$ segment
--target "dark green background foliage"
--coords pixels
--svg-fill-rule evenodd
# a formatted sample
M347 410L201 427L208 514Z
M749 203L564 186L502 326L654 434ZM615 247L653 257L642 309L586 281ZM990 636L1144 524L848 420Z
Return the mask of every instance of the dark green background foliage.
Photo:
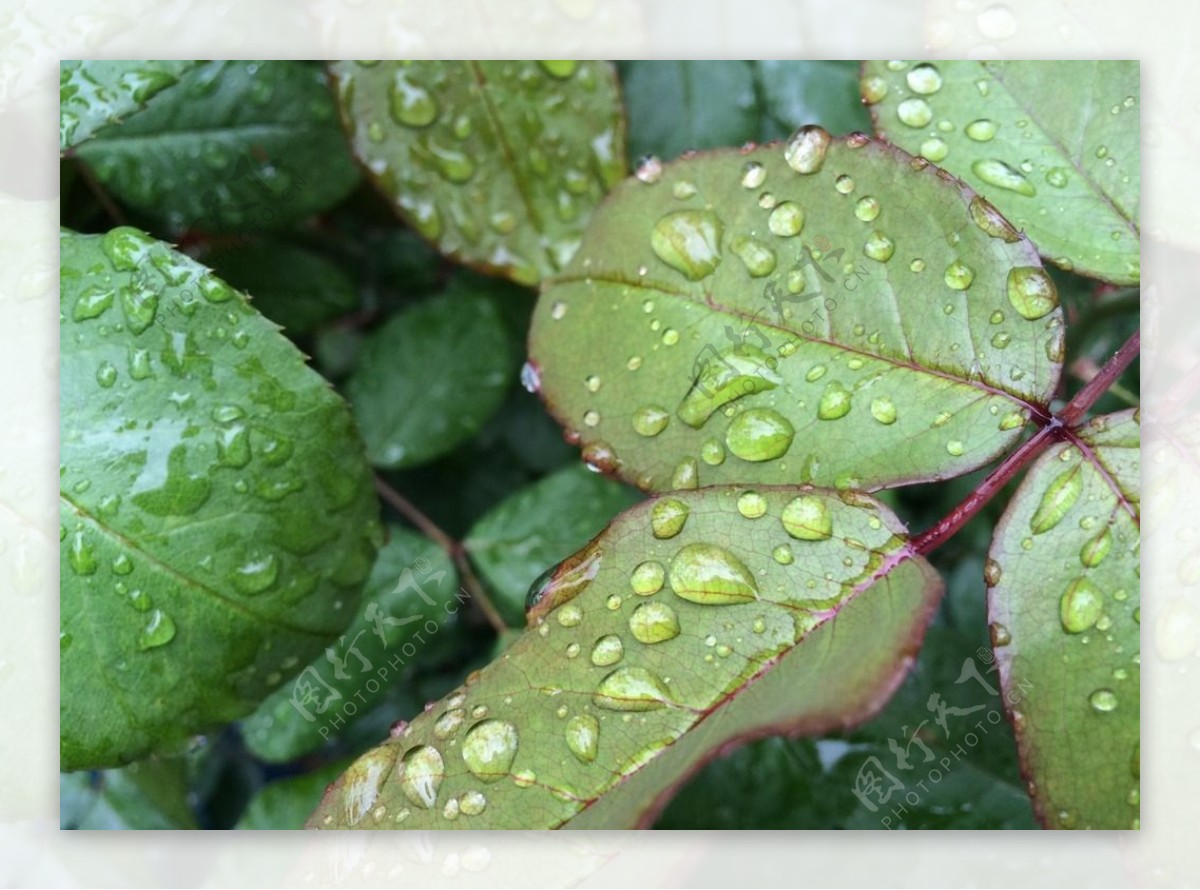
M519 380L537 293L523 282L565 267L594 200L614 185L623 157L672 159L687 151L781 140L802 124L819 123L837 136L873 127L860 96L861 67L855 62L634 62L584 69L594 83L585 101L602 110L618 78L625 119L602 122L618 142L590 161L580 160L588 141L544 137L564 184L557 217L519 216L521 246L542 242L547 252L522 264L507 258L509 219L490 208L474 242L471 194L441 223L453 230L452 254L472 260L473 272L440 254L419 197L425 184L381 163L362 176L351 150L368 160L377 135L365 123L372 101L384 102L379 79L362 77L357 98L346 95L349 68L297 62L213 62L126 72L104 69L102 85L82 82L75 68L63 68L77 120L64 130L63 182L62 225L88 236L128 224L173 245L244 293L262 315L253 331L278 353L278 377L322 388L299 354L347 400L378 480L398 492L455 543L457 561L385 497L381 508L387 535L352 620L311 618L325 637L298 647L285 672L253 688L253 702L224 703L160 746L141 738L131 756L157 753L128 767L63 773L61 824L69 828L299 828L346 765L502 652L513 636L494 627L523 628L526 591L543 571L571 555L645 494L619 480L587 471L557 422ZM1012 485L930 558L947 587L913 668L881 713L856 728L815 738L766 737L705 763L658 816L659 828L1005 828L1037 828L998 689L988 628L983 562ZM1055 268L1067 332L1060 406L1138 325L1138 295ZM459 86L469 109L407 145L388 143L380 155L469 180L438 128L494 150L469 77ZM986 474L979 470L951 481L910 486L879 496L913 531L926 528L949 512ZM551 125L568 104L552 102L564 62L514 70L489 62L480 72L542 109ZM856 793L861 769L873 762L899 776L903 786L878 809ZM1093 408L1097 414L1127 408L1139 389L1136 366ZM340 126L335 90L345 107L367 107L350 139ZM494 608L491 623L459 590L479 584ZM417 92L440 83L410 79L404 115L423 115ZM355 503L366 541L376 541L365 504ZM316 444L322 428L311 418L294 421ZM316 498L302 520L320 527L323 500ZM82 757L66 769L126 761L128 752L102 763ZM897 751L907 748L911 770L896 768ZM334 473L335 455L309 468ZM320 574L322 551L304 559ZM95 394L78 386L80 409ZM330 399L327 424L342 423ZM518 164L514 188L531 172ZM908 794L905 812L891 811Z

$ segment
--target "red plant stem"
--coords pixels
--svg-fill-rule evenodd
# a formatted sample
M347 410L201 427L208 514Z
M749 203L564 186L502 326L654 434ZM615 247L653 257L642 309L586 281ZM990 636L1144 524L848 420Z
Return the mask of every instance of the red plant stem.
M482 584L474 572L465 548L461 543L445 532L430 519L417 507L376 474L374 481L376 489L382 498L424 534L445 551L454 563L459 575L464 589L481 611L491 627L499 634L507 630L507 624L491 602Z
M1035 458L1053 441L1063 438L1130 365L1140 352L1140 332L1135 331L1092 380L1087 383L1057 415L1012 453L969 495L948 515L914 539L913 548L922 555L927 555L954 535L989 502L1015 475Z

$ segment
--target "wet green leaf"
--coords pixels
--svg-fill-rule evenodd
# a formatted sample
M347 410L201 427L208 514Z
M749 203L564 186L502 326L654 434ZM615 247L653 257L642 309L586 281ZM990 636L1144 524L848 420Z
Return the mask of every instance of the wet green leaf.
M353 282L339 266L319 254L303 248L279 242L265 241L211 252L204 257L205 263L230 284L249 295L255 308L282 327L292 337L309 332L326 321L354 310L358 304L358 296Z
M327 785L338 777L348 765L348 761L338 761L304 774L271 782L254 795L235 827L239 830L297 830L303 828L306 819L319 802Z
M150 759L120 769L62 774L60 778L60 828L83 830L159 830L194 829L198 826L188 804L188 788L186 771L183 761Z
M398 526L389 526L389 541L381 550L364 590L362 604L350 626L318 657L266 699L253 714L241 723L247 746L260 758L269 762L285 762L310 753L341 734L395 686L406 682L415 665L433 663L461 646L460 611L465 606L459 595L458 576L446 552L424 537Z
M455 259L529 285L562 268L573 254L593 205L625 173L624 128L615 77L608 62L457 61L345 62L331 64L341 109L355 151L376 186L423 236Z
M655 181L626 180L598 210L572 266L544 286L531 329L531 366L527 374L592 465L654 490L733 482L796 482L869 488L951 477L985 464L1016 441L1029 417L1053 392L1060 372L1063 330L1054 288L1033 247L969 189L885 144L857 137L831 141L822 130L806 129L787 145L744 151L716 151L671 163Z
M848 61L779 60L771 61L690 60L636 60L619 63L627 110L630 152L634 158L652 155L669 160L686 151L739 145L749 142L762 142L786 137L800 125L817 124L836 134L869 129L871 122L858 97L858 63Z
M474 436L500 407L513 380L516 357L497 304L505 295L490 282L480 286L473 279L456 283L443 294L399 312L368 337L346 388L373 464L390 469L418 466L442 455Z
M104 128L121 123L137 112L162 91L178 83L179 76L195 65L195 61L150 61L64 60L60 65L60 151L65 151L89 139Z
M1140 422L1134 411L1097 417L1067 441L1052 446L1029 471L997 529L985 573L989 586L989 621L1006 700L1010 707L1023 768L1039 818L1047 828L1114 829L1136 827L1139 819L1140 597Z
M61 703L61 759L64 770L115 765L158 751L174 751L192 734L245 715L291 671L320 652L351 617L378 543L377 503L348 406L304 363L303 356L238 293L191 259L129 227L97 237L63 231L61 247Z
M913 555L893 514L865 495L792 488L714 488L673 494L633 507L533 591L528 630L500 657L380 747L358 759L331 789L309 823L313 827L402 828L617 828L650 823L676 785L715 749L756 733L815 732L854 724L879 708L906 668L942 586L926 562ZM831 535L818 542L788 533L781 517L798 498L831 518Z
M1140 197L1139 62L1138 61L993 61L867 62L863 68L862 93L870 105L879 135L940 165L986 196L1014 224L1031 238L1045 258L1064 268L1116 283L1138 283L1140 276Z
M174 89L119 128L107 130L77 150L77 155L93 170L98 180L124 203L158 222L167 234L176 235L193 229L212 234L239 231L279 229L333 205L351 191L359 178L336 121L335 108L320 68L307 63L284 61L209 62L187 71Z
M583 466L575 465L563 469L526 488L499 504L473 526L463 545L494 596L494 604L510 626L518 627L524 624L525 599L530 586L547 566L556 564L583 546L606 526L614 516L638 500L638 494L625 486L587 471Z

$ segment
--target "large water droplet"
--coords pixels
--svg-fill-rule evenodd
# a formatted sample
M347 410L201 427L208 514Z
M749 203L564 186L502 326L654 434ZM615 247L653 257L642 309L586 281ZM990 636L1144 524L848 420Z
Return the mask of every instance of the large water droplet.
M785 160L792 169L801 174L810 174L818 172L823 165L832 138L830 134L820 127L813 125L807 125L797 130L788 141L784 153Z
M751 519L758 519L767 512L767 503L764 496L754 491L747 491L739 495L737 502L738 511L744 517Z
M772 389L782 383L782 378L776 369L779 361L755 346L744 343L718 352L709 351L700 367L700 372L678 408L677 414L688 426L699 429L717 409L743 396Z
M659 539L668 539L677 535L683 528L687 520L690 509L686 503L676 498L664 498L655 503L651 511L651 527L653 535Z
M1069 584L1060 601L1060 620L1065 631L1074 634L1080 633L1092 627L1100 617L1103 611L1103 592L1085 577L1078 577Z
M734 554L716 545L704 543L693 543L681 548L672 559L669 568L669 583L676 595L685 600L703 605L724 605L752 601L758 598L758 589L753 574Z
M113 303L115 294L113 290L94 286L81 293L74 306L72 318L77 321L95 318L103 314Z
M1112 542L1112 536L1109 528L1105 526L1098 535L1086 542L1080 552L1080 560L1083 565L1090 568L1096 567L1103 561L1110 551Z
M600 569L602 550L590 545L558 565L547 570L532 583L526 597L526 613L536 608L542 615L559 608L579 596L590 584Z
M693 458L685 458L676 465L671 478L671 489L676 490L691 490L699 487L699 473L698 462Z
M665 215L655 225L651 234L651 246L657 256L665 263L691 280L699 280L711 274L721 261L720 245L723 229L721 222L713 212L702 210L680 210Z
M411 749L403 758L400 786L408 800L415 805L427 809L432 808L436 802L440 786L445 776L445 765L441 754L434 746L422 745Z
M390 114L397 123L411 127L425 127L432 123L438 115L438 106L436 101L428 91L422 87L408 82L406 75L402 70L398 70L388 92Z
M649 596L659 591L663 586L666 574L663 565L659 562L651 560L643 562L636 567L631 574L631 586L634 592L641 596Z
M171 617L160 609L153 609L149 614L148 621L139 634L137 641L138 650L144 651L166 645L175 637L176 627Z
M928 95L935 93L941 88L943 82L941 74L933 64L924 63L916 66L907 73L906 80L910 89L919 94Z
M970 202L969 211L972 219L979 228L990 236L1000 238L1007 243L1014 243L1020 239L1020 233L1003 216L993 205L981 196L976 195Z
M380 788L395 766L395 751L387 746L370 751L353 762L344 775L341 797L347 822L350 826L356 824L374 807Z
M832 516L829 508L824 499L814 495L802 495L795 498L784 508L781 518L782 525L790 536L799 540L814 541L826 540L832 536Z
M873 399L870 407L871 413L875 420L882 424L889 425L895 422L897 418L897 410L893 400L890 396L880 396Z
M591 715L577 715L568 721L564 729L564 737L569 750L581 762L586 764L594 761L597 757L600 729L599 721Z
M659 678L646 669L638 667L622 667L607 675L600 683L591 701L598 707L614 711L636 712L660 709L672 703L665 685Z
M864 245L863 252L868 258L880 262L887 262L893 256L895 249L895 244L888 236L878 231L874 231Z
M794 427L785 417L772 409L764 408L752 408L738 415L730 424L726 432L726 443L731 453L744 460L754 462L771 460L781 457L790 448L794 435Z
M795 202L785 201L774 207L768 218L768 229L774 234L781 237L789 237L797 235L803 228L805 217L803 210Z
M910 127L919 128L926 126L932 118L932 109L924 99L916 98L909 98L900 102L897 108L897 115L901 122Z
M667 427L670 417L669 413L663 408L656 406L644 406L636 411L633 416L632 422L634 430L640 435L647 437L657 436Z
M860 221L867 222L872 221L878 217L881 207L880 202L874 196L864 196L857 201L855 207L855 215Z
M949 288L956 290L965 290L969 288L974 279L975 274L972 268L960 260L954 260L946 269L944 273L944 281Z
M518 751L518 733L513 725L503 720L489 719L476 724L467 732L462 744L462 755L464 762L473 775L485 782L493 782L507 776Z
M600 637L594 644L590 656L593 665L601 667L610 666L620 661L624 654L624 646L619 636L612 634Z
M1034 534L1042 534L1057 525L1076 502L1082 492L1083 482L1080 467L1076 465L1064 471L1051 482L1044 493L1041 502L1030 520L1030 527Z
M949 154L949 147L945 140L935 136L927 139L922 142L919 148L919 155L923 158L934 163L938 163L944 160Z
M777 258L775 252L769 247L755 239L744 236L735 236L731 242L731 249L739 258L751 276L757 278L768 275L776 268Z
M1023 173L1000 160L994 159L978 159L972 163L972 171L984 182L990 185L1012 191L1025 196L1032 197L1036 195L1036 189Z
M1009 271L1007 282L1007 295L1012 306L1026 319L1035 320L1044 316L1057 307L1059 302L1056 286L1047 273L1041 267L1016 267Z
M638 606L631 615L629 621L630 631L635 639L644 644L654 644L672 639L679 635L680 627L677 615L674 609L665 603L657 602L647 602Z
M827 385L820 398L818 405L818 418L825 421L840 419L850 412L852 405L852 392L838 381L831 381Z

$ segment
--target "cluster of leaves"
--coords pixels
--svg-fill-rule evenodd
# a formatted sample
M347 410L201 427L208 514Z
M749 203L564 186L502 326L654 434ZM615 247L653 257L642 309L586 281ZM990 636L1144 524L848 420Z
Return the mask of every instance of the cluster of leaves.
M1138 426L1135 348L1100 369L1138 326L1138 68L1127 63L546 62L64 62L62 70L62 821L65 827L660 828L991 828L1136 826L1138 811Z

